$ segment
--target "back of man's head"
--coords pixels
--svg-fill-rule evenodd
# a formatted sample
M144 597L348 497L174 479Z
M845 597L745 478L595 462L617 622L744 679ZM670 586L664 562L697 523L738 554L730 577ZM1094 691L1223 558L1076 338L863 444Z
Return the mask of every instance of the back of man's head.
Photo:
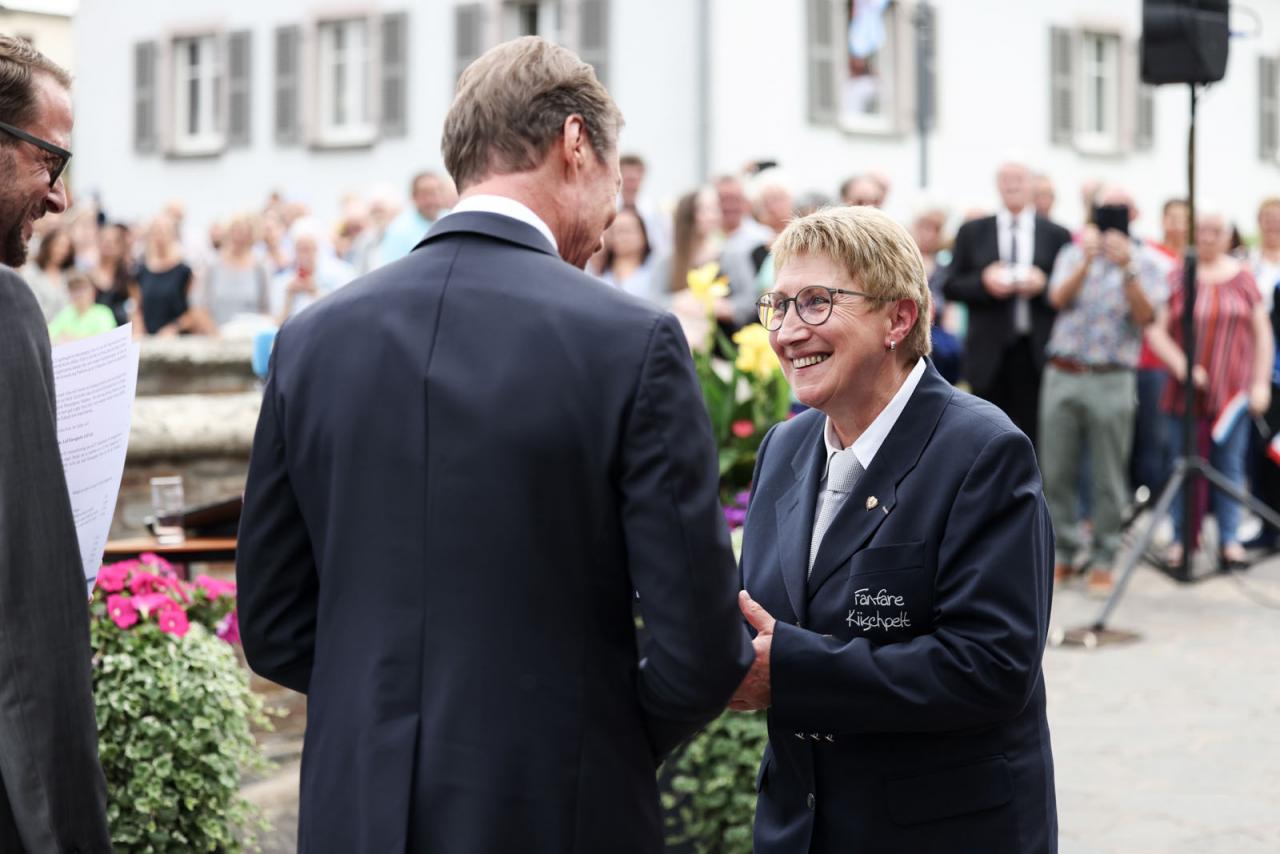
M50 76L65 88L70 86L71 79L68 73L33 47L27 41L5 35L0 35L0 121L19 127L29 123L34 117L37 95L36 76L42 73ZM0 133L0 146L9 146L17 144L17 139Z
M486 52L463 72L444 124L442 149L445 165L460 191L490 175L531 171L541 163L551 143L558 138L569 115L581 116L592 147L600 158L615 149L622 118L618 108L589 65L568 50L536 37L530 36L503 43Z

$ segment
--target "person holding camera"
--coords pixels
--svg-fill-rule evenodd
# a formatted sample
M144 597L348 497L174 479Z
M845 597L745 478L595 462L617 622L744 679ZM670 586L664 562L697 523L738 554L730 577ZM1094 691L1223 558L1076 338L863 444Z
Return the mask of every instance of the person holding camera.
M1130 194L1121 187L1106 187L1099 193L1092 223L1084 227L1078 243L1068 244L1059 251L1048 288L1048 301L1058 313L1046 350L1047 362L1039 403L1039 460L1056 539L1055 582L1067 581L1073 574L1073 559L1081 544L1078 533L1077 502L1082 446L1090 449L1094 543L1087 583L1090 593L1106 594L1112 589L1112 565L1120 544L1136 404L1136 368L1144 330L1168 296L1168 262L1157 250L1129 236L1129 224L1138 214Z

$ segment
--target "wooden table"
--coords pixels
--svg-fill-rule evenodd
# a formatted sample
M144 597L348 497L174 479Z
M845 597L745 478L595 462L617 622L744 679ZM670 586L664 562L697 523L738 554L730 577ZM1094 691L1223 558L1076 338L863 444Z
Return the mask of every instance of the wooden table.
M104 563L136 558L145 553L153 553L175 564L202 563L231 563L235 561L237 541L235 537L213 538L187 538L184 542L176 544L159 544L152 536L108 541L103 558Z

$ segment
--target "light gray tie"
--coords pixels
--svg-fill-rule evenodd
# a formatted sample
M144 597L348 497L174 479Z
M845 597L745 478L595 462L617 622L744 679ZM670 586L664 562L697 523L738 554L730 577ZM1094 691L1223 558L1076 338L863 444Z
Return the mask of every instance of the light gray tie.
M821 505L814 521L809 556L808 569L810 576L823 538L833 519L843 505L860 478L865 472L852 449L846 449L832 454L828 467L826 486L821 495Z

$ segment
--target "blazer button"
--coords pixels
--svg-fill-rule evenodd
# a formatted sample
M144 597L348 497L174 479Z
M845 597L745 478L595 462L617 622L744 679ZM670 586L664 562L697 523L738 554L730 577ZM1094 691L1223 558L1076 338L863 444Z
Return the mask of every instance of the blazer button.
M806 800L807 808L811 811L815 810L816 799L814 793L808 793Z

